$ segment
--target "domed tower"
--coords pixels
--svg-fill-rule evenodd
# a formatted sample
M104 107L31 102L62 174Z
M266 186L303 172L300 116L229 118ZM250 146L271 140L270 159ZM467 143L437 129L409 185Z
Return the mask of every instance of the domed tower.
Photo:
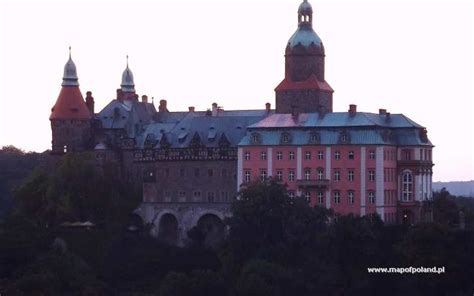
M333 90L325 80L324 73L324 60L325 56L323 43L312 27L312 17L313 11L310 3L305 0L300 5L298 11L298 27L296 31L289 40L285 52L285 79L275 88L276 96L276 113L287 113L332 112L332 96Z
M52 153L57 154L62 154L68 152L83 151L90 148L92 137L92 125L93 115L87 106L80 91L76 67L71 57L71 52L69 52L69 59L64 68L64 72L62 86L60 93L53 108L50 117L52 133Z
M126 68L122 74L121 88L117 90L117 99L122 100L138 100L138 96L136 95L135 88L134 79L132 71L129 69L128 60L128 54L127 57L127 61Z

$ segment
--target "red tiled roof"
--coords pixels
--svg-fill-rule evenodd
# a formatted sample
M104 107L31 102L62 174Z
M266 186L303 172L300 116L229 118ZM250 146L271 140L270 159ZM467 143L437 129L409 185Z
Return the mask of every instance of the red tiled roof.
M78 87L62 87L61 91L55 104L50 115L50 119L91 119L92 115L86 105L82 95Z
M276 91L287 90L288 90L311 89L322 90L330 92L333 92L333 90L326 81L319 81L315 75L313 73L307 80L303 81L292 81L286 78L275 88Z

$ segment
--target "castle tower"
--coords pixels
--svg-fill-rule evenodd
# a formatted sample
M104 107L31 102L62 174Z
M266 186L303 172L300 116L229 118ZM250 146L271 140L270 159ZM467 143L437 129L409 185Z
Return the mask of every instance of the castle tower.
M92 122L93 116L86 104L80 91L76 67L71 57L71 52L69 52L69 59L64 68L64 72L62 86L60 93L51 113L50 117L52 133L52 153L57 154L62 154L68 152L83 151L90 147L92 136Z
M332 112L332 96L333 90L325 80L324 73L324 60L325 56L323 43L312 27L312 15L313 11L310 4L305 0L300 5L298 11L298 27L296 31L289 40L285 52L285 77L281 83L275 88L276 96L276 113L284 113Z
M132 71L129 69L128 60L128 54L127 56L127 61L126 68L122 74L121 88L117 90L117 99L122 101L125 100L138 100L138 95L136 95L135 88L134 79Z

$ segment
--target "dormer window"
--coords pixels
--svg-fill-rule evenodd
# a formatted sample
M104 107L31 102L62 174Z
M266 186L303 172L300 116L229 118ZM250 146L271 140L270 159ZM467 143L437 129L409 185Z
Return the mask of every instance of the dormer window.
M259 133L252 133L251 136L251 143L254 144L260 144L261 142L261 137Z
M63 152L66 153L68 152L68 147L69 146L65 145L63 147Z
M314 132L310 134L309 142L312 144L316 144L320 143L320 134L316 132Z
M290 134L285 132L286 133L282 133L281 136L281 140L280 140L282 144L287 144L291 142L291 136Z
M344 131L345 132L341 132L340 135L339 139L341 143L349 143L350 141L350 137L349 133Z

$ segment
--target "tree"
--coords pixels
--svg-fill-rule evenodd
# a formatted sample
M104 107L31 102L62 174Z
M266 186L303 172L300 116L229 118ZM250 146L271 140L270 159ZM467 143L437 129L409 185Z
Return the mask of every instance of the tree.
M455 201L455 197L450 195L450 193L444 188L439 192L435 192L433 198L433 216L434 222L441 224L452 226L459 223L459 210L457 206Z

